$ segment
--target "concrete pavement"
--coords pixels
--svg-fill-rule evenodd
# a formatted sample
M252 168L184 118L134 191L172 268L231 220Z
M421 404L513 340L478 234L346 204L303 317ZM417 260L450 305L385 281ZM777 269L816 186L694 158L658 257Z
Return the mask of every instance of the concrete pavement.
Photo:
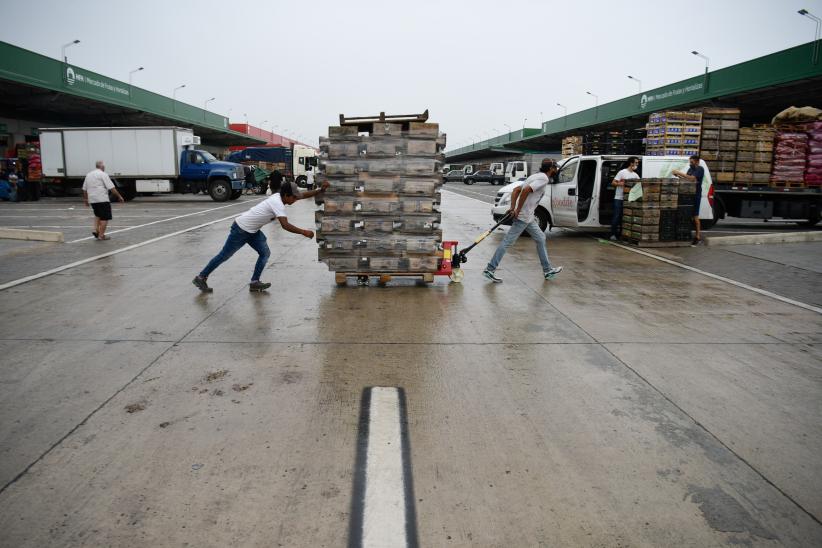
M584 236L561 231L549 234L549 254L566 269L555 282L543 281L532 243L523 238L502 261L502 285L489 284L479 275L503 234L494 234L470 253L463 285L449 285L444 278L425 288L404 280L386 288L335 287L332 274L316 261L316 245L301 237L266 228L273 254L264 278L274 283L270 294L249 294L246 285L256 255L246 247L208 279L216 292L200 295L189 280L221 246L229 227L227 220L1 291L0 353L0 546L340 546L349 539L361 394L369 386L402 386L406 395L416 524L420 546L813 546L822 544L822 364L820 315ZM488 226L487 204L445 193L444 234L467 242ZM289 218L303 228L313 224L312 203L299 203ZM29 251L31 264L52 256Z

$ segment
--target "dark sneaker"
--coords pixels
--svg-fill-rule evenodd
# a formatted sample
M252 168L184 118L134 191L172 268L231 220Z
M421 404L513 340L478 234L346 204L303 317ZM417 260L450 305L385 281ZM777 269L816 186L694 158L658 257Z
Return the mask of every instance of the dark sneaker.
M556 276L558 274L563 270L563 266L559 266L553 268L547 272L544 276L546 280L553 280Z
M483 271L483 276L487 279L491 280L495 283L502 283L503 281L502 279L495 275L495 273L491 271L487 270Z
M271 285L271 283L267 283L259 281L254 281L249 284L249 291L254 292L261 292L267 290Z
M214 291L208 286L205 278L199 277L201 276L197 276L191 281L195 286L203 292L209 293Z
M92 233L95 238L96 238L100 237L98 236L98 232L94 231Z
M703 240L699 239L696 238L692 241L691 246L694 247L701 244Z

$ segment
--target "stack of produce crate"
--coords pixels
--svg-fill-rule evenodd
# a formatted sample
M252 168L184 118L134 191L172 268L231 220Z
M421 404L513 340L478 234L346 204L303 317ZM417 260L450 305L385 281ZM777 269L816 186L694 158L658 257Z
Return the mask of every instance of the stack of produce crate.
M691 233L691 219L696 187L695 183L667 179L648 178L636 180L626 181L626 193L635 184L642 183L642 197L634 202L626 201L624 205L622 239L640 245L652 245L661 242L690 241Z
M737 143L739 132L739 126L740 110L736 108L701 108L702 120L699 153L702 159L708 162L713 180L720 182L730 182L734 180L735 166L737 158Z
M606 154L606 142L607 138L605 132L589 132L584 135L583 140L583 154L590 155L595 155Z
M698 153L699 149L702 116L700 112L665 111L651 114L646 128L647 134L645 152L648 156L684 155L689 156Z
M737 146L737 157L734 182L752 186L768 186L773 163L773 156L774 140L776 133L775 129L766 125L758 125L748 128L740 128Z
M770 186L778 188L803 188L809 145L809 137L807 131L807 124L784 124L777 128L774 147L773 170L770 179Z
M438 266L442 237L440 227L441 215L439 211L442 161L446 135L440 135L438 124L427 123L427 112L421 115L372 117L368 118L341 118L340 126L330 127L328 138L321 138L320 182L327 180L331 186L316 199L323 205L315 214L319 247L319 260L326 263L331 271L337 272L337 283L344 282L347 275L365 276L394 274L421 275L430 282Z
M566 157L583 154L583 140L582 136L569 136L562 139L561 153L563 157Z

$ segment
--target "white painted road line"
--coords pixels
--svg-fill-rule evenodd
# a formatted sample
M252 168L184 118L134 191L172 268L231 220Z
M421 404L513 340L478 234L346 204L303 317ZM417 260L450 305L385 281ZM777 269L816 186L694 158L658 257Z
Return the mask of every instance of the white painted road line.
M687 265L670 260L642 250L614 242L607 241L607 243L634 253L646 256L665 263L709 277L753 292L773 299L811 311L822 314L822 308L798 301L749 285Z
M0 291L54 274L75 267L131 250L204 227L231 219L235 219L236 215L226 217L154 238L116 250L71 263L46 271L8 282L0 285Z
M400 387L373 387L364 389L359 426L357 458L348 544L349 548L366 548L399 547L416 548L418 544L416 517L411 471L409 437L407 430L407 415L404 393Z
M107 234L113 234L153 225L187 217L204 214L213 211L242 204L247 204L250 202L259 202L266 198L262 198L257 200L243 201L208 209L164 219L130 227L111 231L108 231ZM69 243L74 243L94 239L94 235L66 242Z
M405 507L399 401L397 388L376 387L371 389L364 512L363 517L363 547L407 546L405 519Z

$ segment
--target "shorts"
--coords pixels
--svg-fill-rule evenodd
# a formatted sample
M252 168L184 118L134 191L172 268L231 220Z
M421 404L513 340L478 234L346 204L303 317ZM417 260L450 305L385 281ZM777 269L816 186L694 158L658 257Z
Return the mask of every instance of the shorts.
M99 202L90 204L93 210L95 217L101 220L107 221L112 219L112 213L111 206L110 202Z
M694 202L692 214L692 217L698 217L699 215L702 195L702 191L701 184L697 184L696 191L694 198Z

